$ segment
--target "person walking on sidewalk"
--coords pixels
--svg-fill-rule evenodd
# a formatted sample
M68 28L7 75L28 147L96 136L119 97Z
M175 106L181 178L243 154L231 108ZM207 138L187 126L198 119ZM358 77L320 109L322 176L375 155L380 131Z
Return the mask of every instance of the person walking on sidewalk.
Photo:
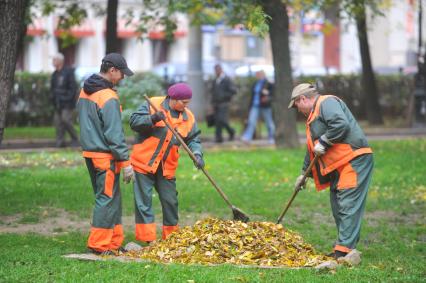
M75 109L75 105L77 93L77 85L76 83L73 69L64 66L64 54L58 53L53 58L53 65L55 69L51 77L50 90L52 103L54 107L54 122L56 130L56 147L66 147L65 138L66 131L68 132L71 138L71 145L76 146L79 144L77 134L73 125L73 110Z
M122 212L121 194L119 184L120 172L123 168L123 179L126 184L134 179L134 172L129 160L129 151L126 143L121 120L121 106L114 86L126 76L130 76L134 74L128 67L125 59L119 53L110 53L103 58L99 74L94 74L85 81L77 103L80 123L80 139L86 164L89 172L96 201L94 206L92 224L87 246L93 253L98 254L112 255L124 250L121 246L124 239L121 218Z
M229 123L229 108L232 96L236 94L236 88L231 79L224 72L221 65L217 64L214 68L216 76L215 80L213 80L211 87L211 101L213 108L215 120L215 140L218 144L223 142L222 129L225 128L229 135L229 140L233 140L235 136L235 129L232 128Z
M273 89L273 84L268 81L263 70L261 70L256 72L256 76L257 80L252 88L252 94L250 102L250 108L247 127L242 136L241 139L244 142L249 142L252 140L256 127L259 115L261 114L268 130L268 144L274 144L275 126L273 119L272 107Z
M288 108L296 107L306 118L307 152L302 171L304 172L315 155L320 155L319 160L311 172L318 192L330 186L330 200L332 212L337 228L338 236L334 246L334 252L328 255L336 258L343 257L356 247L360 237L361 222L364 212L367 194L373 171L373 158L372 151L363 132L352 114L344 102L336 96L330 95L320 95L314 86L310 84L304 83L296 86L293 90L290 103ZM303 174L296 179L296 187L302 186Z
M163 217L162 236L163 240L170 234L178 229L178 204L175 174L178 165L179 155L178 150L180 143L166 126L164 119L177 131L194 154L197 160L195 166L200 169L204 167L203 154L197 125L194 115L187 107L192 97L192 90L186 83L176 83L169 88L166 97L151 97L151 103L160 111L156 112L147 102L143 103L138 110L130 116L130 126L138 135L138 140L133 149L131 160L135 173L134 193L135 201L135 217L136 225L135 230L136 240L144 242L151 242L156 240L156 227L152 205L153 187L157 191L162 207Z

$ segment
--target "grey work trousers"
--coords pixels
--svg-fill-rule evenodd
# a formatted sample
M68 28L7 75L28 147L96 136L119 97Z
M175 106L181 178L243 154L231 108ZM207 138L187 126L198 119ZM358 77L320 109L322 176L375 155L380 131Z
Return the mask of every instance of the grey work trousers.
M374 163L372 154L364 154L353 159L349 162L356 174L356 187L346 188L336 188L341 177L337 170L331 173L330 194L330 201L333 215L337 229L338 237L334 249L339 251L348 252L356 247L360 237L361 223L365 208L366 199L372 175L373 167Z
M66 132L68 132L71 138L72 142L76 142L78 141L78 137L73 125L73 110L71 109L56 109L54 115L54 122L56 130L56 145L59 146L65 146L65 136Z

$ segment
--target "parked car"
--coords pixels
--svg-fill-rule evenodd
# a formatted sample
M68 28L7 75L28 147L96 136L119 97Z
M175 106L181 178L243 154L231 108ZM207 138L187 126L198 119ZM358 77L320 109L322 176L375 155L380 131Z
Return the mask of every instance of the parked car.
M174 82L183 81L187 81L187 76L188 64L183 62L168 62L155 65L150 71L168 81ZM234 69L228 64L223 62L211 61L202 61L203 76L204 80L207 80L215 75L214 72L214 67L216 64L220 64L226 74L232 77L234 76Z
M235 69L235 75L241 77L254 76L256 72L261 70L265 71L266 76L269 80L274 81L274 66L267 64L249 64L240 66ZM337 74L337 70L335 68L313 67L308 68L294 68L292 73L294 77L303 76L314 76L316 75L321 76Z
M83 82L94 73L99 73L100 68L98 67L76 67L74 72L77 83L79 83L82 87Z

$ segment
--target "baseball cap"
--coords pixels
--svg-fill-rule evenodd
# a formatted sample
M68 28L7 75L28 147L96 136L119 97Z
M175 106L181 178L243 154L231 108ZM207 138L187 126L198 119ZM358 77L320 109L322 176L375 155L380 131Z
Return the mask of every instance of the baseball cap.
M294 107L294 103L297 97L298 97L301 95L308 95L314 92L318 92L317 91L313 85L308 83L303 83L298 85L293 89L291 97L291 100L288 106L289 109L293 107Z
M102 63L104 62L108 62L112 64L113 66L121 71L127 76L132 76L134 73L128 68L127 63L125 59L121 54L115 53L109 53L102 59Z

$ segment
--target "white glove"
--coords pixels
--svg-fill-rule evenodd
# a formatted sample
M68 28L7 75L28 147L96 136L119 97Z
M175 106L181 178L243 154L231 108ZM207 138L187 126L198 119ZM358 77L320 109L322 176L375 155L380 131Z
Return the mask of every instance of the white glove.
M315 154L320 156L325 154L326 150L326 148L322 143L318 142L314 147L314 150Z
M297 188L303 189L306 185L307 179L306 177L304 181L303 179L304 175L301 175L297 177L295 184L295 189L299 189Z
M133 182L135 177L134 176L134 171L132 166L130 165L123 168L123 182L127 184L131 181Z

